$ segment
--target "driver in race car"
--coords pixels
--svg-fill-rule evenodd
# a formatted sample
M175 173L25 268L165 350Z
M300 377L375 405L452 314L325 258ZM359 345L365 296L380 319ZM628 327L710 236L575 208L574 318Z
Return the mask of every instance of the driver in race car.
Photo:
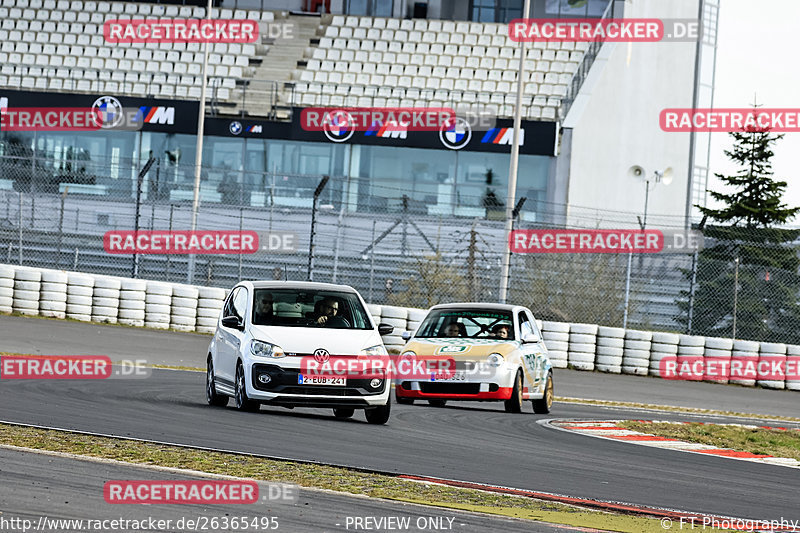
M336 316L339 310L339 305L337 301L331 298L327 298L320 300L315 306L314 317L314 323L320 325L324 325Z
M503 339L508 339L510 335L510 325L506 323L500 323L493 327L492 331L495 337Z

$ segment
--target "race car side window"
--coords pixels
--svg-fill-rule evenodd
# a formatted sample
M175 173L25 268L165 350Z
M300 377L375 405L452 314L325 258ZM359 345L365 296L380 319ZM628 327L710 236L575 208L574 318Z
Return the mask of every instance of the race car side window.
M232 291L227 300L224 307L223 313L223 317L232 316L236 316L233 303L235 298L238 294L240 292L240 288L237 287Z
M527 315L529 319L533 330L536 335L541 339L542 337L541 331L540 331L536 322L533 317L533 316L526 312L525 311L526 317Z
M520 325L520 330L521 338L524 339L528 335L534 335L534 330L531 322L527 316L524 312L519 312L518 317Z
M244 287L240 287L237 293L232 300L233 303L234 313L237 317L242 318L244 317L247 309L248 292Z

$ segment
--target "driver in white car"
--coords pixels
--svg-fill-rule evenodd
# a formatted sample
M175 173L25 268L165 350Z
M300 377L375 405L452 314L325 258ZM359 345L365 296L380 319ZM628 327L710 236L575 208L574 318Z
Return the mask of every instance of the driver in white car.
M328 321L336 316L339 309L339 305L337 301L331 298L325 298L317 303L315 307L315 323L319 325L325 325Z

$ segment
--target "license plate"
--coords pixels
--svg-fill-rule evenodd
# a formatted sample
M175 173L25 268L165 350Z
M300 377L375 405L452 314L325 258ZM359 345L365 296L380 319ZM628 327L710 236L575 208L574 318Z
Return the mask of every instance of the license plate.
M346 377L311 375L298 374L298 385L313 385L346 386Z
M431 377L431 381L466 381L466 376L464 372L447 372L445 373L433 373Z

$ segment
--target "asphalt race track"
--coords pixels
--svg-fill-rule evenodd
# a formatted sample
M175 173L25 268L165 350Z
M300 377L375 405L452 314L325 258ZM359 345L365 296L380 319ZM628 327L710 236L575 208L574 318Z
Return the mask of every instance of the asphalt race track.
M103 486L107 480L173 480L202 479L181 474L169 473L134 467L0 449L0 470L3 482L0 486L0 496L5 512L0 514L0 520L5 519L9 525L28 519L35 527L43 520L42 524L58 525L57 520L115 520L144 521L150 519L172 522L168 531L202 529L199 524L209 525L211 519L246 518L251 525L254 519L257 525L268 524L273 517L279 526L274 531L318 533L353 530L356 518L375 517L406 517L410 526L407 531L426 530L423 526L430 523L447 525L452 532L542 533L556 531L553 525L446 510L369 498L353 497L327 491L300 490L298 502L262 502L246 505L151 504L145 505L114 505L106 503L103 497ZM194 528L176 528L181 519L194 521L199 525ZM63 521L60 527L41 528L36 531L64 531Z
M505 414L501 404L456 404L440 409L424 406L393 406L392 418L386 426L368 426L359 412L351 421L336 421L328 410L263 408L260 413L241 413L229 408L211 408L204 401L204 374L195 372L157 370L147 379L83 381L0 381L0 420L313 461L478 482L590 498L755 519L796 519L800 477L795 469L639 446L551 430L536 423L543 418L528 411L521 415ZM128 357L195 366L202 364L209 337L56 321L1 317L0 322L0 351L57 354L101 354L117 359ZM599 390L592 381L613 379L613 388L604 393L622 399L656 403L647 393L686 398L684 402L708 408L715 402L730 410L796 414L797 394L763 390L574 372L556 372L557 396L592 396L584 390ZM554 406L553 418L649 418L693 420L692 416L560 403ZM737 405L736 398L746 396L746 405Z

